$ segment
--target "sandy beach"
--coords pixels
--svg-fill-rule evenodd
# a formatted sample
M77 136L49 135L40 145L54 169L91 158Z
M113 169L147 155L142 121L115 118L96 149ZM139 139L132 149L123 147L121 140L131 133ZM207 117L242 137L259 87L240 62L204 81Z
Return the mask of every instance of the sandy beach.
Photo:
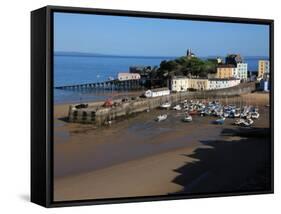
M68 104L54 105L54 201L126 197L175 194L184 192L188 194L210 192L217 192L223 190L230 191L254 189L258 190L268 188L268 183L270 139L264 130L269 129L269 108L265 106L269 104L269 93L244 94L239 98L229 98L226 102L241 102L259 106L261 117L254 123L254 128L265 134L258 138L240 134L231 135L221 134L225 129L239 129L232 125L233 119L227 119L223 126L212 125L213 117L195 117L192 123L183 123L179 120L184 115L176 111L167 111L168 119L160 124L154 121L155 117L161 113L167 112L164 110L154 110L148 113L142 113L128 119L114 123L109 127L96 127L90 124L69 123L65 121L68 111Z

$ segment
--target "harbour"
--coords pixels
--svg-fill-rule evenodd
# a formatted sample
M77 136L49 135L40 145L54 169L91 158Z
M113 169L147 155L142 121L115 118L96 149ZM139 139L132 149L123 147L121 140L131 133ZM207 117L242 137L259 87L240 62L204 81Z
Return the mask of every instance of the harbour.
M54 124L54 186L54 198L58 201L64 200L110 198L118 197L121 193L124 197L152 195L150 196L184 193L190 194L208 191L258 189L268 188L267 164L271 161L267 155L270 114L269 72L267 60L259 59L257 72L253 75L248 69L248 65L239 54L230 54L223 60L218 57L214 59L199 59L188 49L186 56L162 61L159 67L150 65L130 66L125 71L120 70L115 76L108 76L91 83L91 78L83 82L55 85ZM229 176L236 178L232 183L228 183ZM188 65L191 70L179 69ZM72 95L71 99L65 97L66 93ZM253 176L258 183L251 183ZM57 96L59 91L64 96Z
M168 102L175 105L187 99L217 99L235 96L240 96L238 95L249 93L255 90L255 83L249 83L245 84L242 84L238 86L226 89L206 91L204 92L201 91L197 92L187 92L175 93L163 96L156 97L152 98L147 98L133 97L134 99L130 98L126 100L113 100L109 106L103 106L107 103L100 102L90 103L82 107L78 105L70 105L69 108L68 118L70 122L93 123L97 125L104 125L106 122L110 121L137 113L151 110L155 108L159 108L163 103Z
M192 186L188 179L186 182L181 181L186 175L173 170L180 169L184 165L195 165L199 163L197 159L201 159L200 164L205 163L203 158L209 156L214 148L220 148L216 154L225 159L229 154L230 147L239 159L233 158L232 165L219 168L223 171L227 171L229 167L239 167L241 160L245 167L240 172L233 170L231 174L238 173L245 179L242 183L251 187L247 180L247 174L257 169L250 163L260 156L251 156L252 153L263 155L266 151L266 141L262 139L247 137L247 131L242 137L235 134L241 129L250 130L245 128L233 125L235 118L226 118L224 125L212 124L216 117L210 116L203 117L199 115L192 115L192 123L186 123L181 120L184 116L184 111L171 110L155 108L148 112L144 112L127 119L114 123L110 126L97 127L93 124L64 122L61 118L67 117L68 111L68 104L54 105L55 124L62 124L55 129L55 173L56 199L72 199L79 196L84 199L103 196L107 198L115 197L121 192L125 195L145 195L149 189L150 194L155 195L180 192L185 188L190 192L197 191L199 187ZM234 97L218 99L221 104L240 103L259 107L260 117L255 122L251 130L260 130L269 127L269 94L256 92ZM217 169L217 164L212 165L212 161L216 160L216 156L207 158L209 172ZM156 122L155 118L162 114L168 114L167 120ZM224 183L225 176L215 178L218 182ZM206 153L203 157L195 155L200 151ZM230 135L222 134L227 128ZM214 176L210 174L205 178L209 180ZM138 188L138 182L142 182L142 188ZM205 186L203 180L197 185ZM193 180L200 175L194 174ZM62 136L57 133L69 133ZM66 189L70 184L72 189ZM198 169L205 169L198 165ZM235 184L227 188L234 188ZM151 172L152 167L155 173ZM92 179L98 182L93 183ZM122 182L127 185L120 185ZM196 102L200 100L192 99ZM158 179L161 174L161 180Z

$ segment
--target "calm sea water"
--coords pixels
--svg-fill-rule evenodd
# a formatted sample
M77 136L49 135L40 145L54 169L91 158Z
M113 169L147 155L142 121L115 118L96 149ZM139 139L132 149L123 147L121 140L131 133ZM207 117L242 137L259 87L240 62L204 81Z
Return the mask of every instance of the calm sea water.
M173 59L173 57L129 57L89 56L80 56L58 55L54 55L54 85L58 86L76 84L96 82L107 80L111 77L116 78L118 72L128 72L130 66L158 66L162 60L166 60ZM59 103L84 102L92 100L102 100L108 97L108 95L101 93L97 94L92 91L82 91L60 90L54 90L54 102ZM245 60L248 64L248 70L257 70L258 63L259 57L252 57L250 58L245 58Z

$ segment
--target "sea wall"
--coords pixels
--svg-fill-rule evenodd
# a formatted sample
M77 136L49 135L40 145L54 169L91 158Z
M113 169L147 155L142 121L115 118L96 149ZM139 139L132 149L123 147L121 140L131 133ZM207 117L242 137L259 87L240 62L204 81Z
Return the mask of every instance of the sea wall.
M151 98L141 98L137 100L132 100L127 102L115 101L118 104L115 106L106 108L101 106L101 103L90 103L88 108L77 109L74 104L69 107L69 121L71 122L90 123L94 123L98 125L102 125L109 121L110 121L137 113L150 110L158 107L162 104L168 101L173 104L178 103L186 99L206 99L208 98L215 99L236 96L247 93L250 93L256 89L255 82L249 83L244 83L234 87L223 89L204 91L187 92L175 93L166 96Z

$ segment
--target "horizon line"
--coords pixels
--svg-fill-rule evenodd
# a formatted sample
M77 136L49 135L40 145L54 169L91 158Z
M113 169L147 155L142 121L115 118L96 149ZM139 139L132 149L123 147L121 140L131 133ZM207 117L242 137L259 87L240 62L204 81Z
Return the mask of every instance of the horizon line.
M167 58L173 58L185 56L185 55L176 56L154 55L147 55L121 54L120 55L116 54L100 53L88 52L70 51L53 51L54 55L71 56L80 56L82 55L91 57L109 57L107 56L114 57L137 57L158 58L162 57ZM242 54L242 58L247 57L259 57L270 58L269 56L263 55L247 55L243 56ZM203 58L209 57L213 57L211 58L218 57L222 57L222 56L223 55L219 55L214 54L214 55L201 56L197 56L198 58L205 57ZM229 54L227 54L223 57L225 57ZM228 53L231 54L236 54L234 53Z

